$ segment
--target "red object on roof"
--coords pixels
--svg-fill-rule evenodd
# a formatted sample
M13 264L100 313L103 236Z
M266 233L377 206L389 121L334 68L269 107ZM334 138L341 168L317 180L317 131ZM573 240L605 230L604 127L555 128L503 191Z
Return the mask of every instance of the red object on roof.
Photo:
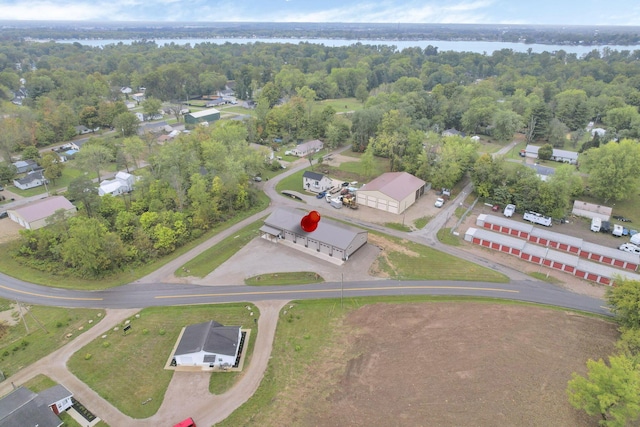
M310 214L304 216L301 221L301 228L307 232L311 232L315 231L321 218L319 213L316 211L312 211L308 213Z

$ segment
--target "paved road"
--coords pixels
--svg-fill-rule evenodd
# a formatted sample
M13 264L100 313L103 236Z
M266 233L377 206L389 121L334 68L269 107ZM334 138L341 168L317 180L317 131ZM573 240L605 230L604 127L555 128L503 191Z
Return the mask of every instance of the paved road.
M198 414L198 422L210 425L222 420L248 399L257 389L268 363L280 309L288 300L326 298L347 298L380 295L451 295L502 298L553 305L606 315L610 314L601 300L572 292L547 283L535 280L515 270L496 264L489 260L439 243L435 234L446 222L457 206L472 189L468 186L420 231L411 233L400 232L358 220L347 220L357 224L429 245L438 249L502 272L512 280L508 283L499 284L493 283L438 281L400 281L390 280L337 282L292 286L251 287L234 285L201 286L182 283L172 275L174 271L194 256L273 210L274 204L301 207L299 203L276 194L275 185L279 180L307 166L307 161L300 161L284 174L263 184L265 191L274 202L265 210L239 223L138 281L116 288L100 291L78 291L46 287L27 283L0 273L0 297L31 304L77 307L107 308L109 313L101 323L58 351L11 377L18 385L38 373L45 373L66 386L110 425L155 426L179 421L174 414ZM208 304L241 301L255 302L260 309L259 327L253 359L236 385L225 394L218 396L208 395L208 375L174 374L163 404L157 414L147 420L134 420L122 414L66 370L66 362L72 354L91 340L143 307L185 304ZM9 381L0 383L0 395L10 391Z

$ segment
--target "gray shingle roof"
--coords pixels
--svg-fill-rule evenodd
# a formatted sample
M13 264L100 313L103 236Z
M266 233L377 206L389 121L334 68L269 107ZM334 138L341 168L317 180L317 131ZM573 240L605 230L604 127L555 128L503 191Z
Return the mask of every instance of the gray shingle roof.
M303 178L307 178L312 179L317 181L321 181L323 179L324 175L316 172L310 171L305 171L303 175Z
M176 355L182 355L196 353L202 351L209 353L232 356L236 355L239 343L238 339L240 326L224 326L214 321L209 321L201 323L187 326L175 352Z
M58 427L62 425L62 421L52 412L48 405L55 402L48 402L35 393L23 387L19 387L0 400L0 426L5 427L21 427L28 426L51 427Z

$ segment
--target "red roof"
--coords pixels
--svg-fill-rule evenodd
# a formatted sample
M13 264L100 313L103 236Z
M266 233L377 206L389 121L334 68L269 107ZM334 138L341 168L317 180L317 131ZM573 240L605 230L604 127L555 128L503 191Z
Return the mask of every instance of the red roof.
M424 186L426 182L406 172L390 172L381 175L363 187L358 191L378 191L395 200L400 201Z
M13 210L26 221L30 223L31 222L51 216L56 211L60 209L68 210L75 209L73 204L63 196L54 196L39 200Z

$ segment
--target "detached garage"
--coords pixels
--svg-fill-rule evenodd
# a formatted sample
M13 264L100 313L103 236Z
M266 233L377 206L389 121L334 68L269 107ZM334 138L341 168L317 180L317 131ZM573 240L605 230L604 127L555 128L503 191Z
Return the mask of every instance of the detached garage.
M176 366L196 366L208 368L221 367L230 367L235 366L241 346L242 333L240 326L224 326L212 320L207 322L187 326L183 332L174 354L173 360Z
M424 194L426 182L406 172L390 172L382 175L367 184L357 191L357 203L361 205L397 214L401 214L412 205Z

